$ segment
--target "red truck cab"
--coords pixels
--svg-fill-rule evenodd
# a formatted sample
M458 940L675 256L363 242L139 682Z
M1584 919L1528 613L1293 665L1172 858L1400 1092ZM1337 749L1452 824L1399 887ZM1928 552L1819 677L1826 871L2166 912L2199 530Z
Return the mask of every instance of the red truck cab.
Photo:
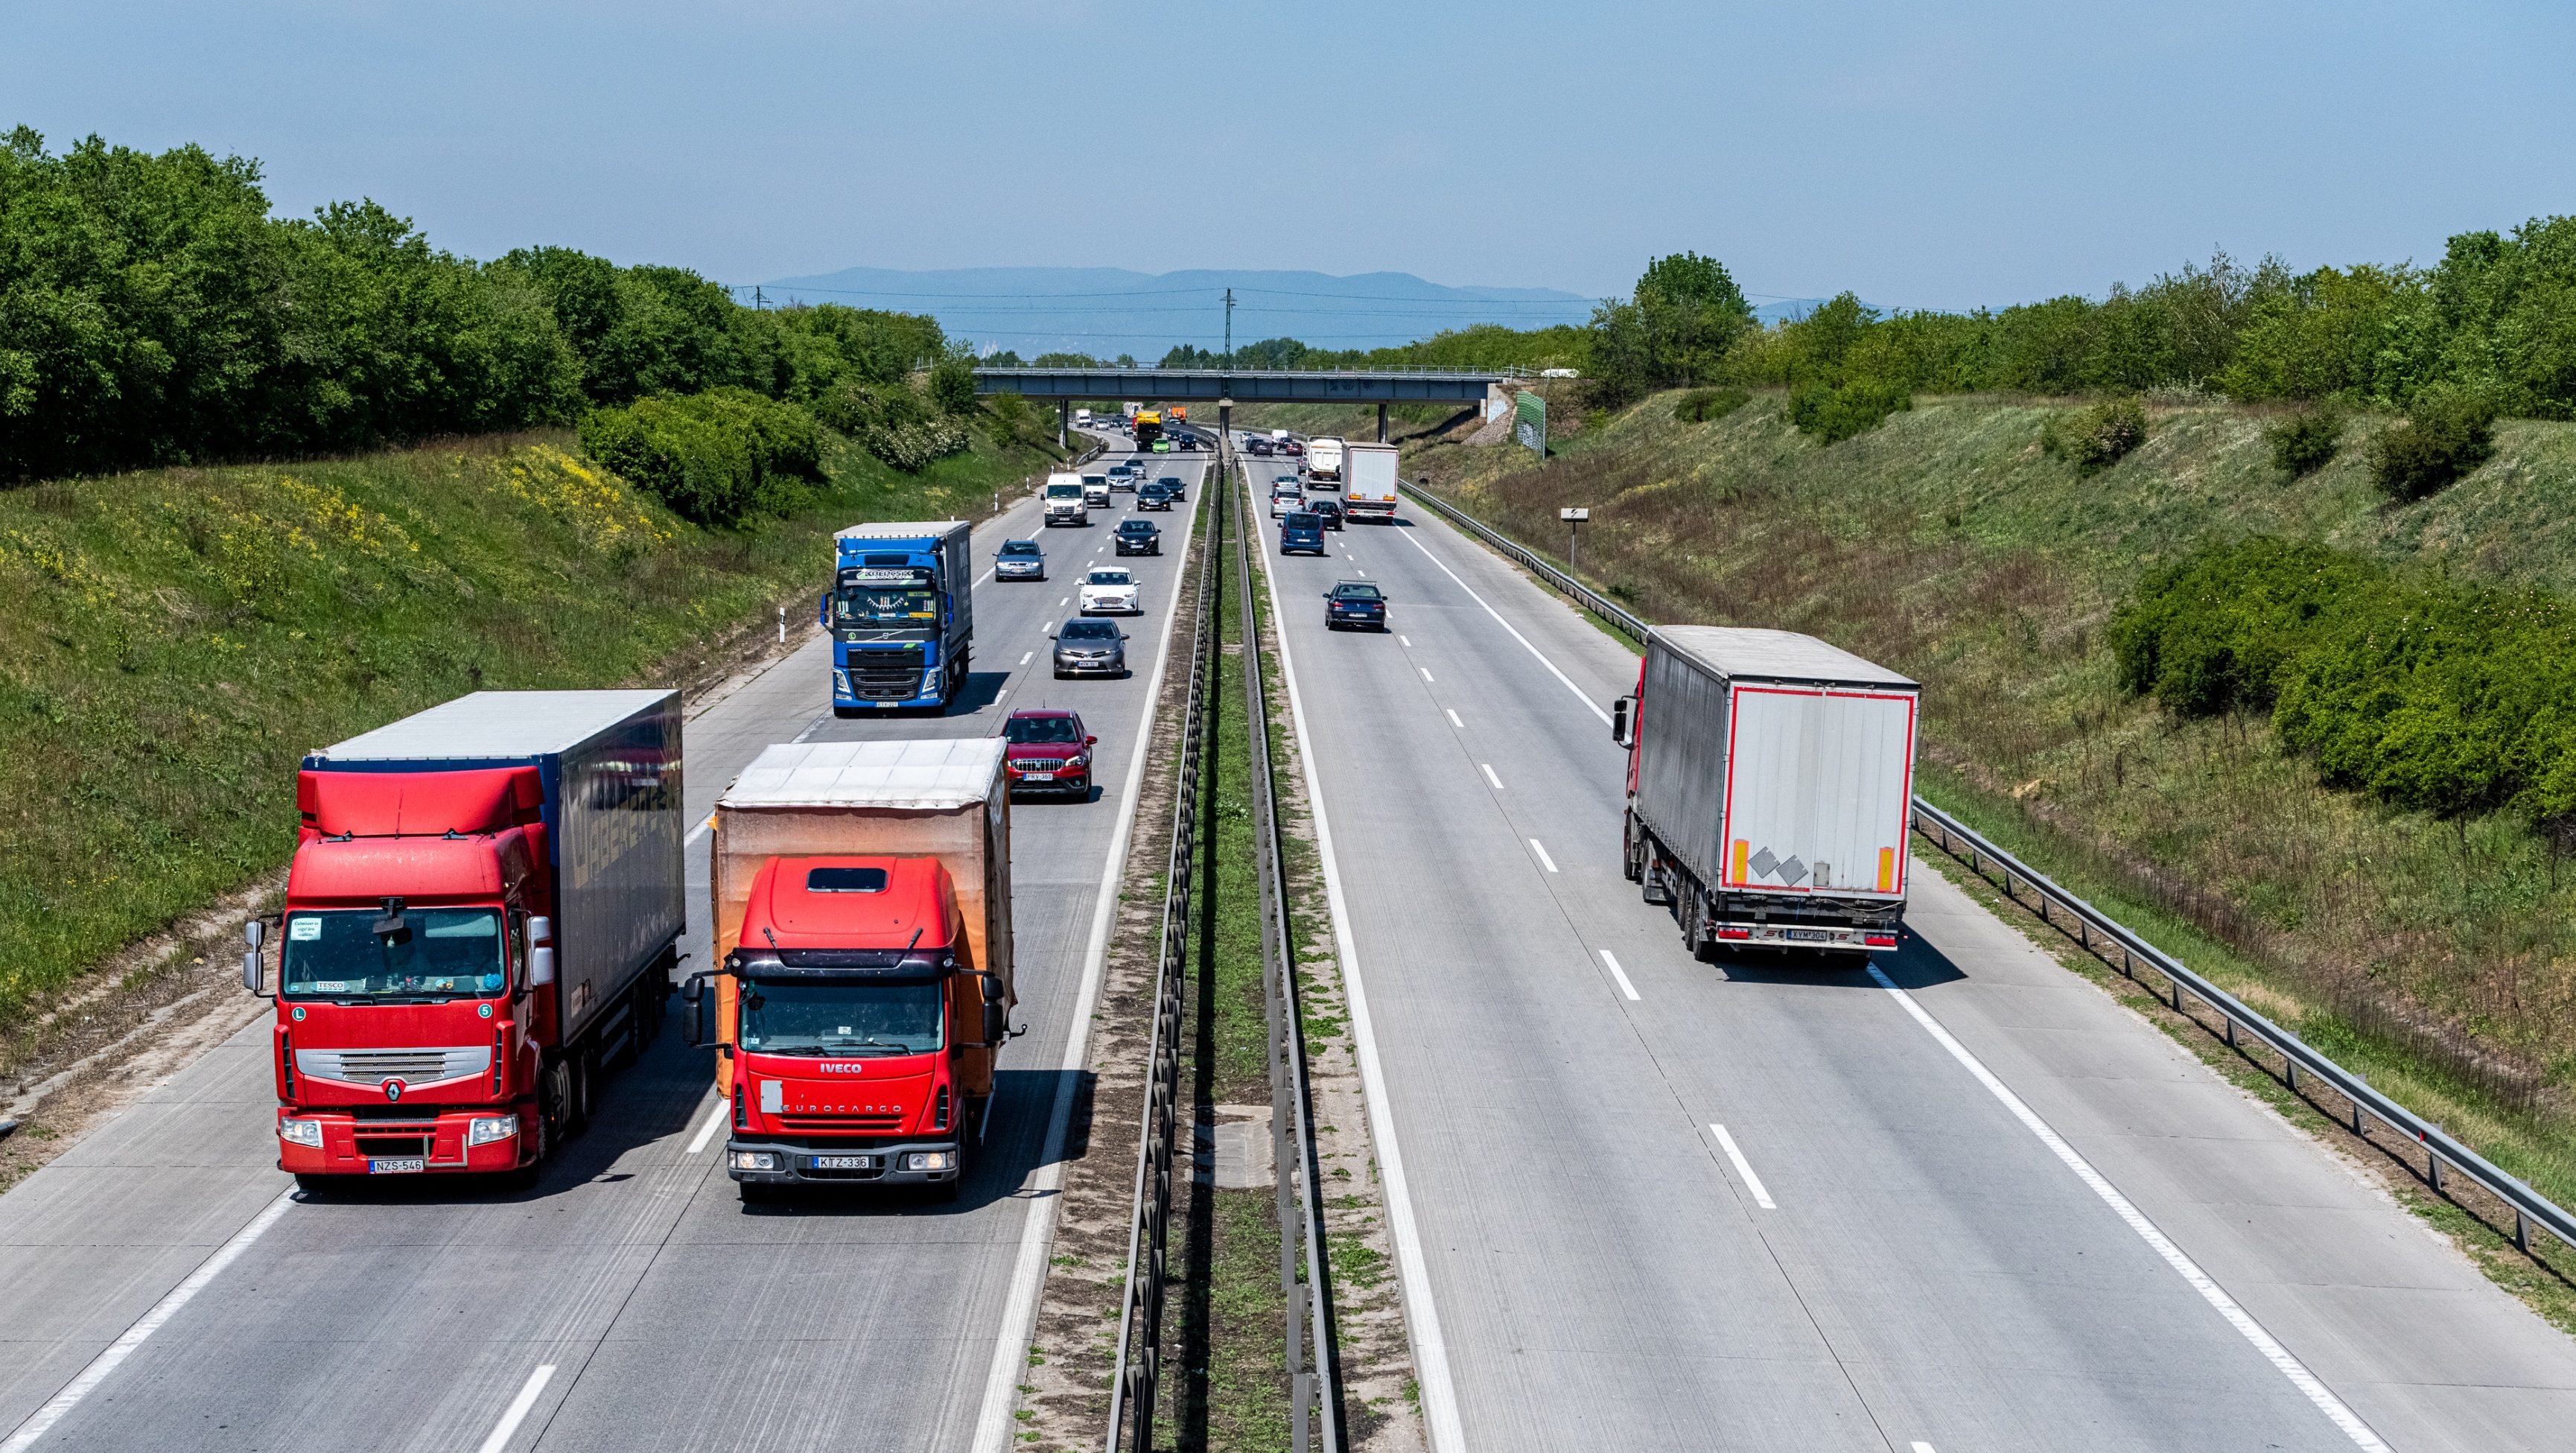
M525 768L424 773L307 773L298 781L302 840L291 864L284 916L273 1049L281 1100L278 1116L280 1167L303 1178L374 1170L506 1172L536 1162L563 1125L546 1126L536 1104L537 1046L552 1040L551 999L528 992L533 951L548 935L549 903L537 770Z
M727 1170L746 1189L826 1182L925 1185L954 1198L984 1105L963 1057L993 1049L1004 1036L1004 989L997 975L973 970L957 890L940 859L920 856L826 855L769 857L753 877L735 946L720 969L715 1038L728 1063L731 1112ZM691 1004L703 1004L692 979Z

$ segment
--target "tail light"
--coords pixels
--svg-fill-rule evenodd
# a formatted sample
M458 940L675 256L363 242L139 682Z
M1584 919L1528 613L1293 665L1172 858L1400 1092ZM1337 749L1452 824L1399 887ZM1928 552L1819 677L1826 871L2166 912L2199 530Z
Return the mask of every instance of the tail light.
M737 1129L747 1127L747 1114L743 1082L739 1075L735 1082L733 1094L733 1123Z
M934 1104L934 1129L947 1129L949 1124L951 1100L949 1086L943 1084L938 1087Z
M1893 934L1871 933L1864 936L1864 942L1867 947L1878 948L1892 948L1897 946L1897 937Z
M1735 940L1749 940L1753 932L1747 927L1722 926L1718 928L1716 936L1720 939Z

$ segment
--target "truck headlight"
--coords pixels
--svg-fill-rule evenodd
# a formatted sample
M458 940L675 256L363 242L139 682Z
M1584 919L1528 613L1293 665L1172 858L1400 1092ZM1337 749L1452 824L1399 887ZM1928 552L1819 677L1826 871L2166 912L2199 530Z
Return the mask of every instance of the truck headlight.
M777 1157L773 1152L737 1151L730 1154L731 1168L736 1170L755 1171L774 1171L777 1167Z
M905 1157L905 1169L912 1171L941 1171L954 1169L956 1153L952 1151L908 1152Z
M850 686L847 671L840 668L833 668L832 677L835 691L842 695L850 695Z
M923 674L922 683L923 690L927 692L936 691L940 685L941 673L941 667L926 668Z
M323 1147L323 1122L311 1119L287 1119L280 1122L278 1132L281 1139L288 1143L318 1149Z
M467 1143L469 1147L492 1143L507 1139L518 1133L519 1122L516 1116L496 1116L492 1117L475 1117L469 1121Z

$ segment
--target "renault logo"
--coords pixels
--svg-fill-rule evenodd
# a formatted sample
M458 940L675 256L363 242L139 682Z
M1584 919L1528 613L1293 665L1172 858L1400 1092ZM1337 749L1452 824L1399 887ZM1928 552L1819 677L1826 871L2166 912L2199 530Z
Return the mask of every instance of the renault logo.
M406 1087L404 1081L398 1078L389 1078L382 1083L382 1090L388 1102L398 1102Z

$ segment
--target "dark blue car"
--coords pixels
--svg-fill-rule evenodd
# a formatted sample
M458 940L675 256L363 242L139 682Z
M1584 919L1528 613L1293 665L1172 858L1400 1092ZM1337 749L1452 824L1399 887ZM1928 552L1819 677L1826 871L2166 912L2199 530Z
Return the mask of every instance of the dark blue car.
M1366 581L1342 581L1326 594L1328 629L1362 628L1382 631L1386 629L1386 599L1376 585Z
M1310 551L1319 557L1325 554L1322 519L1310 511L1299 510L1288 513L1284 518L1280 530L1280 551L1282 555L1303 550Z

